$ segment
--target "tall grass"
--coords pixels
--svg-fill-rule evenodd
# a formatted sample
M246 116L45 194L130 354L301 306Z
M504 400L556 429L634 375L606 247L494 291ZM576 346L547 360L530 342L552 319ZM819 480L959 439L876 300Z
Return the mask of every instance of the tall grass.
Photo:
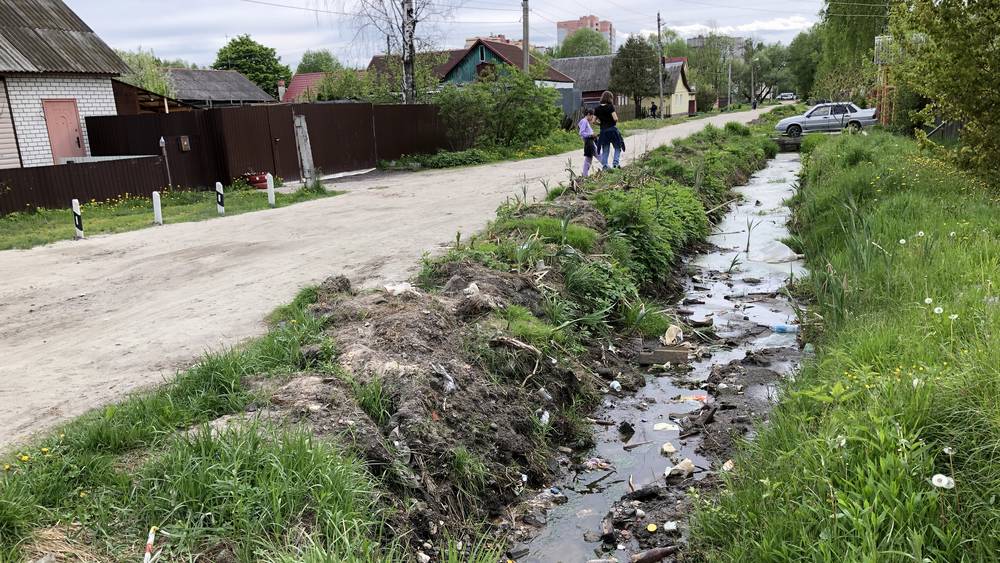
M813 271L802 287L816 300L807 316L806 337L818 343L819 355L803 369L754 441L745 447L721 497L703 502L696 516L693 537L707 559L721 561L994 561L1000 550L998 490L1000 486L1000 345L1000 306L996 284L1000 277L1000 208L997 189L924 154L909 140L878 133L866 136L846 135L810 143L802 189L795 199L797 232ZM954 479L954 488L936 487L931 480L937 474Z

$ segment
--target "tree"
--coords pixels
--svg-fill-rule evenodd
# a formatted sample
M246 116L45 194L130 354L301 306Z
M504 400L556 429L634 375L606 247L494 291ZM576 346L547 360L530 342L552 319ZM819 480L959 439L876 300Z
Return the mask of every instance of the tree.
M1000 73L996 73L996 64L1000 57L1000 22L994 2L967 2L963 0L908 0L894 12L892 20L892 34L898 61L894 61L894 70L904 83L932 101L927 114L963 123L961 148L956 153L963 164L975 168L986 177L994 179L1000 174L1000 123L994 109L1000 107Z
M846 2L827 0L818 29L821 40L821 48L815 78L815 84L835 85L838 90L852 93L851 97L857 102L863 102L871 85L869 74L872 69L864 67L871 64L875 37L885 32L891 6L900 0L887 0L883 2ZM857 79L854 84L847 83L851 79Z
M788 67L791 74L795 90L801 98L805 98L812 94L821 53L822 41L818 27L814 26L808 30L800 33L793 39L788 48Z
M256 84L263 90L273 96L277 96L278 81L283 80L287 82L291 79L291 69L286 65L282 64L274 49L263 45L253 40L247 33L233 39L219 50L212 68L219 70L236 70Z
M589 28L581 28L565 38L563 42L557 49L556 54L556 58L564 58L590 56L606 55L611 54L610 46L608 42L601 33Z
M135 51L116 50L117 55L129 66L129 72L121 76L120 80L129 84L166 96L171 97L173 90L161 61L157 58L152 50L146 51L140 47Z
M314 73L319 72L332 73L343 68L341 64L332 54L329 50L324 49L314 51L310 50L305 51L299 64L295 72L299 74L306 73Z
M658 69L657 71L658 58L655 49L645 40L638 36L631 36L619 50L612 61L611 72L611 90L633 98L637 110L641 105L642 99L657 92Z

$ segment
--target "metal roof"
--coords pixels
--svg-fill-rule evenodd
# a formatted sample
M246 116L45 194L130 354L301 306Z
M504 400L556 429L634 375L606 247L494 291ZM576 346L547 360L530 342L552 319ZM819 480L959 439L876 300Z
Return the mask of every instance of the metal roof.
M171 83L176 99L194 101L233 102L267 102L274 101L273 97L268 94L242 74L232 70L188 69L166 68L168 78Z
M549 62L552 68L573 79L577 88L583 92L590 92L603 91L609 89L612 62L615 55L600 55L596 56L577 57L554 59Z
M0 0L0 72L37 73L53 72L59 73L106 74L112 75L128 72L128 66L73 12L60 0Z

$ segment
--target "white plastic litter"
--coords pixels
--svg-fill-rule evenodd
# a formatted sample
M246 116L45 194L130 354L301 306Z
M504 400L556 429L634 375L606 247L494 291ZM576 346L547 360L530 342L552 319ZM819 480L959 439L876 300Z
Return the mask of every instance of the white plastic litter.
M622 386L620 382L616 380L610 383L609 386L613 391L617 392L621 392L622 390Z
M654 425L653 429L657 431L678 431L681 429L678 425L670 423L658 423Z
M395 284L388 284L384 286L385 291L392 296L401 296L406 295L421 296L420 292L411 284L407 282L402 282Z
M688 458L686 458L673 467L668 467L663 474L667 477L675 475L686 477L692 474L696 470L694 463Z
M670 455L678 451L676 447L670 442L665 442L661 447L661 453L664 455Z
M476 282L472 282L462 291L467 296L472 296L480 294L480 290Z
M683 340L683 332L681 328L675 325L671 325L660 339L661 344L665 346L670 346L679 345Z

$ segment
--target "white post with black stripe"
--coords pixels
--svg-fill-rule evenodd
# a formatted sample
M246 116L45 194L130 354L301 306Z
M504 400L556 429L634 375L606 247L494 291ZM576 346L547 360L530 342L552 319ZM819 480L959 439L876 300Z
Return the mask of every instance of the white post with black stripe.
M83 222L80 204L78 199L73 199L71 203L73 218L75 229L75 239L84 239L84 231Z
M267 188L267 196L269 205L272 209L276 206L275 185L273 176L270 172L266 174Z
M160 195L159 191L152 191L152 199L154 218L154 225L163 225L162 209Z
M216 182L215 188L216 194L217 209L220 216L225 216L224 194L223 186L221 182Z

